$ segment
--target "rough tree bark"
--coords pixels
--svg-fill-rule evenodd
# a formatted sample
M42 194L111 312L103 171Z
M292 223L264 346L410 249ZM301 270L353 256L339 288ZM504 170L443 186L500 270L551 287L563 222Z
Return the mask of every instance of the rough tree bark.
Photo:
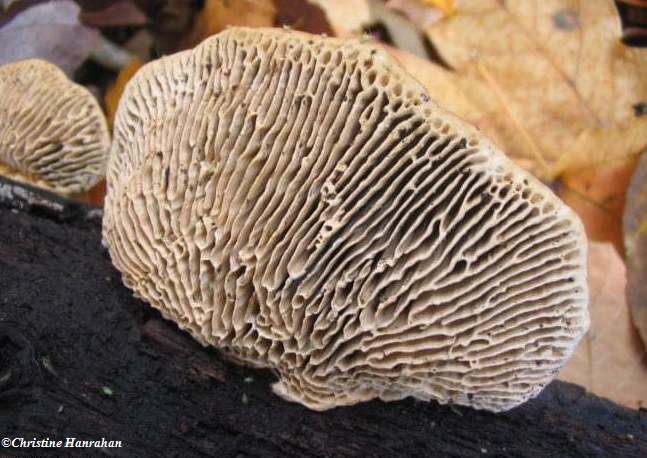
M409 400L387 404L377 401L320 413L281 400L270 392L271 372L243 368L224 362L214 350L201 347L124 288L100 243L100 211L5 181L0 181L0 431L3 437L63 438L122 440L123 448L98 449L0 449L1 456L121 456L128 457L191 456L335 457L358 456L647 456L647 412L624 408L586 393L581 387L554 381L539 397L510 412L496 414Z

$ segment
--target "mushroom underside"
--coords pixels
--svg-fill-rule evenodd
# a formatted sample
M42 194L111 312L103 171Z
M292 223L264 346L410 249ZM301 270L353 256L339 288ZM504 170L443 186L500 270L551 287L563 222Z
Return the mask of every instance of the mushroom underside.
M205 345L214 345L239 362L275 370L281 378L274 388L279 395L319 410L376 398L394 400L409 396L497 411L509 409L537 394L555 375L587 328L586 243L580 222L546 187L515 166L475 129L438 107L414 79L374 45L274 30L233 28L203 42L197 48L145 65L128 85L116 116L104 221L104 241L127 286Z

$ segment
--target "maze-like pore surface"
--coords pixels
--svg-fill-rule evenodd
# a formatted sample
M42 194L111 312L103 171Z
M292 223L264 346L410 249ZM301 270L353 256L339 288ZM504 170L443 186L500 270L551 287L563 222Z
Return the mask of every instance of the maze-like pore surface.
M508 409L537 394L565 362L588 325L585 273L586 244L580 222L548 189L516 167L475 130L429 101L424 89L375 46L276 30L232 29L207 40L194 49L146 65L129 84L118 111L108 175L109 186L104 223L104 240L127 286L204 344L214 345L239 362L273 369L279 377L275 392L318 410L372 399L394 400L407 396L461 404L497 411Z
M68 80L64 73L54 65L42 60L26 60L0 67L0 174L64 194L75 194L88 190L104 177L110 138L105 118L97 102L87 89Z

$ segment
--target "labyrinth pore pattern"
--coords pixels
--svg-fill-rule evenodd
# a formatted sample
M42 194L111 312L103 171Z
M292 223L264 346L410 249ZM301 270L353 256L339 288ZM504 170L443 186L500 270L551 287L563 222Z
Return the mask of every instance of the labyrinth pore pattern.
M104 115L93 95L85 88L68 80L61 70L46 61L31 59L0 66L0 174L64 194L76 194L88 190L104 177L107 157L110 147L110 137Z
M587 328L586 243L580 222L547 188L515 166L476 130L432 103L423 88L376 46L277 30L230 29L189 50L146 65L130 82L118 110L108 176L108 192L104 222L104 240L127 286L205 345L214 345L240 363L273 369L279 377L274 392L316 410L377 398L390 401L410 396L498 411L508 409L537 394L562 366Z

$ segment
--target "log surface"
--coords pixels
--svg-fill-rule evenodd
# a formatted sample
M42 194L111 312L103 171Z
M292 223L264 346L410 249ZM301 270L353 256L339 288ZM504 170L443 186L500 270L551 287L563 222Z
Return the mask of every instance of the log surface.
M281 400L271 392L272 373L228 364L212 349L205 349L126 290L101 243L100 211L2 180L0 184L0 431L4 437L98 440L122 440L123 448L97 449L0 449L0 456L246 457L453 456L511 456L538 457L647 456L647 411L624 408L588 393L576 385L555 381L537 398L509 412L497 414L410 400L388 403L376 401L320 413Z

